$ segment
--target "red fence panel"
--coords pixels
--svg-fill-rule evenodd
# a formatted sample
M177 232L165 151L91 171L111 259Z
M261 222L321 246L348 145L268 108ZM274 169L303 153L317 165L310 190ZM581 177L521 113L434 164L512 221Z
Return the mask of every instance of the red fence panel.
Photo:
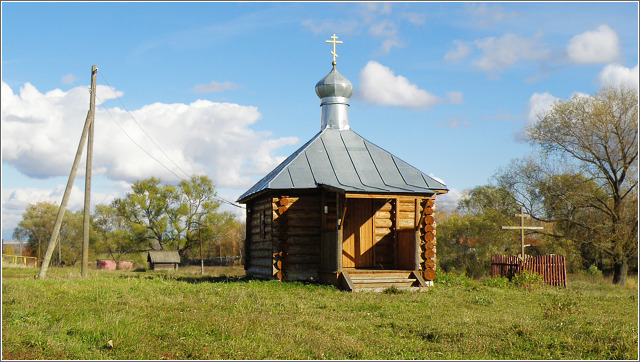
M546 284L557 286L562 286L566 287L566 269L564 256L558 255L543 255L535 257L529 257L522 260L516 256L498 255L493 255L491 259L492 263L491 268L491 277L506 277L510 279L515 275L520 273L524 270L535 273L541 276Z

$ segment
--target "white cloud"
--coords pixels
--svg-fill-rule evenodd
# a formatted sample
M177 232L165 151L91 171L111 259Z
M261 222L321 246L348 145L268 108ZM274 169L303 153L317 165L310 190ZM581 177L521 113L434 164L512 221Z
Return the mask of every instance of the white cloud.
M208 84L196 85L193 90L196 93L203 93L220 92L226 90L231 90L239 88L237 85L229 81L221 82L212 81L212 82Z
M208 174L219 187L243 188L253 184L251 176L255 173L264 173L277 165L282 158L273 156L273 152L280 147L297 143L297 138L291 137L273 139L269 133L252 131L250 126L260 118L260 114L255 107L199 100L189 104L169 104L155 103L130 112L116 108L105 109L100 107L96 110L93 166L110 180L129 181L155 176L171 182L177 179L174 173L181 177L186 177L153 143L137 125L141 125L144 129L173 161L189 174ZM82 86L67 91L55 90L43 94L28 83L15 95L7 84L2 83L2 160L29 177L46 178L54 176L67 176L72 164L88 109L88 90ZM135 142L173 171L173 174L149 156L126 136L117 124L121 126ZM103 101L109 98L109 94L99 88L97 93Z
M422 25L426 22L427 14L425 13L406 12L401 14L401 17L405 19L414 25Z
M471 47L464 42L458 40L454 40L453 43L455 44L456 48L450 51L444 56L444 60L449 61L456 61L468 57L471 53Z
M601 87L611 86L624 85L638 89L639 85L639 69L637 64L634 68L629 68L616 64L609 64L598 74L597 79Z
M609 62L616 60L619 56L620 52L619 37L613 30L606 25L602 25L593 31L588 31L573 37L569 42L567 46L567 52L569 59L578 64L585 64Z
M467 12L472 15L472 20L475 25L484 27L491 26L495 26L497 22L501 21L505 19L514 18L521 16L519 12L514 11L509 13L505 12L500 5L489 6L485 3L473 3L466 6Z
M70 85L77 81L77 78L72 74L67 74L61 78L61 84L66 85Z
M535 124L539 120L538 116L550 110L553 106L555 102L559 100L559 99L549 93L545 92L546 93L534 93L530 98L527 104L527 112L526 125L529 126Z
M387 105L403 107L424 108L432 106L441 102L439 98L422 89L419 89L417 85L410 83L408 79L400 75L396 76L391 69L374 61L369 61L367 65L362 70L359 77L359 87L358 92L362 98L371 103L379 105Z
M465 194L456 189L449 189L449 192L446 194L436 196L436 205L439 210L446 211L452 211L456 209L459 201Z
M491 37L475 41L475 45L483 52L482 58L473 62L474 66L483 71L501 71L514 65L521 60L536 60L544 58L548 56L549 52L542 47L538 42L536 38L525 38L512 34L506 34L499 38Z
M358 22L354 20L339 19L335 20L322 20L318 21L316 20L308 19L301 22L301 26L302 25L308 28L315 34L331 34L350 35L354 34L358 32Z

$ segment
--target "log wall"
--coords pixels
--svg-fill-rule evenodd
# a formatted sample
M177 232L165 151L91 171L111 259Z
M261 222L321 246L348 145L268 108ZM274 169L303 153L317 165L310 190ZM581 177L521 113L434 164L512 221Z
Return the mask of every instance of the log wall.
M419 235L420 251L419 255L420 259L420 267L423 276L427 281L431 281L435 278L436 258L436 223L434 218L435 208L435 195L432 198L422 199L419 204L420 208L420 216L418 228Z
M246 259L245 266L247 274L255 278L262 279L273 279L275 274L273 269L272 256L273 242L272 244L273 212L271 198L267 197L264 197L253 200L247 206L249 210L247 217L247 242L245 246Z
M294 281L317 280L320 268L321 240L321 224L323 211L320 192L313 193L285 195L272 198L273 212L273 251L274 269L276 277L281 280Z

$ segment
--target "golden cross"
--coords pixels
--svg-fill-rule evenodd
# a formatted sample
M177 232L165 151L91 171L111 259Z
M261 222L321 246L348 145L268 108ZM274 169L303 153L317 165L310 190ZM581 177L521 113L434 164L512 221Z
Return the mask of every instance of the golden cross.
M331 51L331 53L333 56L333 63L331 63L335 66L336 65L335 58L339 56L336 53L336 44L341 44L344 42L340 41L336 41L336 40L338 37L334 34L330 37L334 40L327 40L324 42L329 43L333 43L333 51Z

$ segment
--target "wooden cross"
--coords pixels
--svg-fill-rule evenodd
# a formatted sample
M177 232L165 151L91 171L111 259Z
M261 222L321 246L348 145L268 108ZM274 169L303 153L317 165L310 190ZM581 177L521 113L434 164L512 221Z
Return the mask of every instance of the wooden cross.
M502 226L501 228L504 230L508 229L511 230L521 230L521 254L520 258L524 261L524 230L539 230L544 228L542 227L528 226L524 226L524 218L529 218L530 216L529 214L525 214L524 211L525 211L523 206L521 206L521 214L515 214L516 217L520 217L520 226Z
M336 53L336 44L341 44L344 42L340 41L336 41L336 40L338 37L334 34L330 37L334 40L327 40L324 42L329 43L333 43L333 49L331 52L331 53L333 56L333 61L332 63L335 67L336 63L335 58L339 56Z

